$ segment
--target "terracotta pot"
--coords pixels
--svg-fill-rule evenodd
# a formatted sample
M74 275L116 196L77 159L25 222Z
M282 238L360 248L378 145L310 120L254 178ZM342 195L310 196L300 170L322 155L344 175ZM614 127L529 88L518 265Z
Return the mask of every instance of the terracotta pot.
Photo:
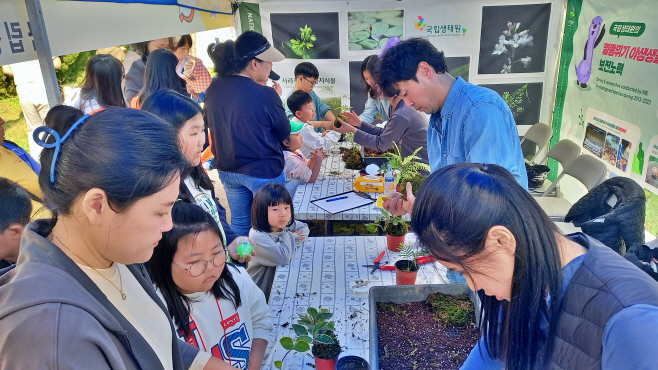
M316 370L335 370L336 368L337 357L333 359L329 360L322 359L315 357L315 362Z
M387 233L387 246L389 250L395 252L399 252L399 248L400 243L404 243L405 237L405 235L400 236L396 236L388 235Z
M404 270L408 270L409 265L412 262L408 260L400 260L395 263L396 273L396 285L415 285L416 278L418 270L418 266L412 267L410 271L402 271Z

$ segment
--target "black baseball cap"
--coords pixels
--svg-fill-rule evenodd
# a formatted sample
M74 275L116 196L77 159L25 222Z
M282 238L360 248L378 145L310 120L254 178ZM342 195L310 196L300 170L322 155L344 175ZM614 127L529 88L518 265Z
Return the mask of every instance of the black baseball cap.
M262 35L254 31L247 31L242 34L236 39L235 44L236 50L240 56L244 59L250 60L256 58L263 61L274 62L278 62L284 60L285 58L283 54L272 46L270 42Z

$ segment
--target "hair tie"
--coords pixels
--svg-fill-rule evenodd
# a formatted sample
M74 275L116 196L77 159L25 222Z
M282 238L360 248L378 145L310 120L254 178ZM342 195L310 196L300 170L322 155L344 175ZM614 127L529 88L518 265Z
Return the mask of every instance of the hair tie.
M86 114L73 124L70 129L66 132L64 136L60 138L59 134L52 128L45 126L41 126L36 129L33 134L33 138L36 143L46 149L55 148L55 152L52 159L50 171L50 182L54 184L55 180L55 170L58 157L61 150L61 146L76 128L86 121L86 119L91 115ZM48 143L45 141L49 135L55 139L55 143ZM42 140L39 136L44 132L48 134Z
M487 172L489 168L488 169L488 165L487 163L483 163L481 167L481 169L483 172Z

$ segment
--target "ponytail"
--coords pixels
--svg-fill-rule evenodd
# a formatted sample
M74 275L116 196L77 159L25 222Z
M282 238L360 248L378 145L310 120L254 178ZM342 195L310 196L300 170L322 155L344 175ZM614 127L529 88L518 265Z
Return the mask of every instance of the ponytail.
M247 67L251 59L243 59L237 51L235 43L233 40L228 40L222 43L210 44L208 47L208 54L213 62L216 73L223 77L231 76L239 73Z

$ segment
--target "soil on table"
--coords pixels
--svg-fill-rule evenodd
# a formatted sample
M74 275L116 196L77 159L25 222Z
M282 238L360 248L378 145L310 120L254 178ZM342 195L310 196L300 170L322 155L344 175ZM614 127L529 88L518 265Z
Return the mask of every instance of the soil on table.
M389 148L387 151L379 151L379 150L366 147L364 147L364 151L365 157L383 157L385 153L394 153L394 147Z
M377 320L379 364L381 370L396 370L459 369L478 340L480 334L472 321L465 326L452 325L447 327L440 322L440 318L433 313L431 305L424 301L401 304L377 303Z

